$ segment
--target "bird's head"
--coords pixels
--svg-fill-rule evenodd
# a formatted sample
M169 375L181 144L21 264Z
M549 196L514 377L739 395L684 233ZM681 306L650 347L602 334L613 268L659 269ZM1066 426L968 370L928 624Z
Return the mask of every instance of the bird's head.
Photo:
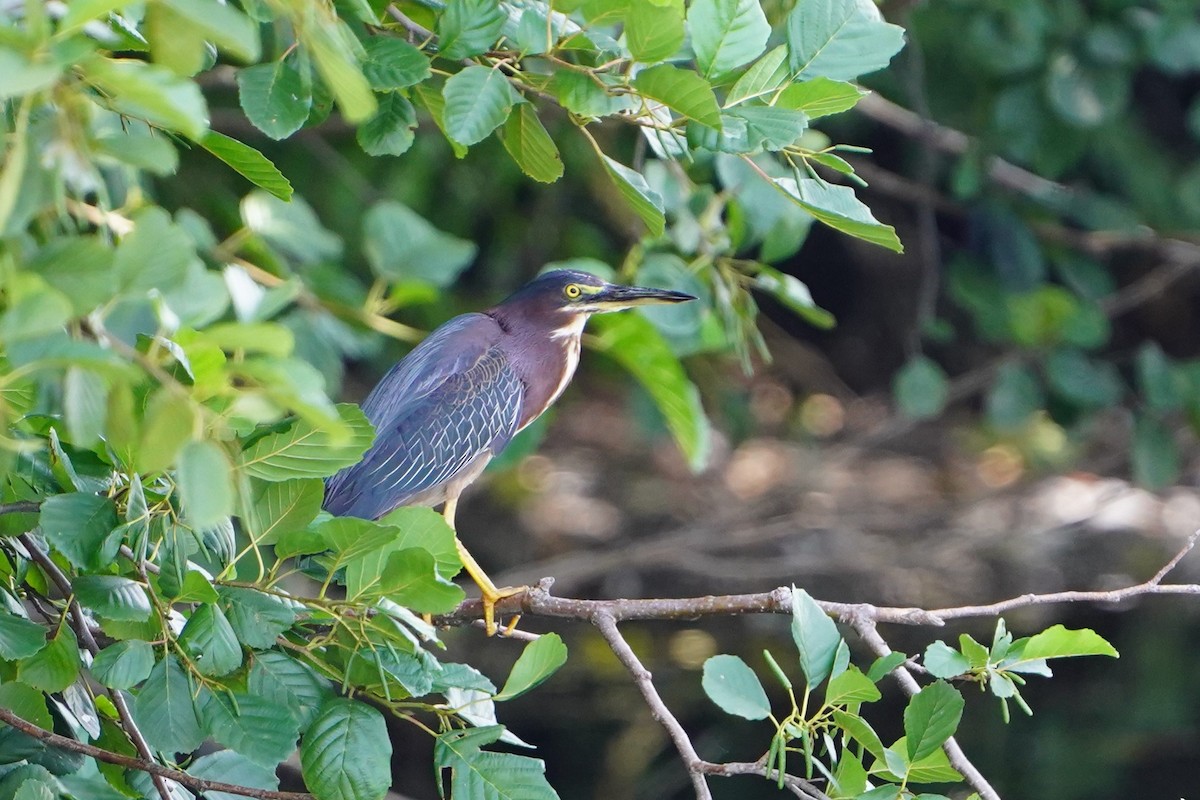
M501 308L517 311L527 316L547 317L551 320L561 320L565 317L585 319L592 314L618 311L642 305L671 304L694 300L692 295L670 290L627 286L610 283L588 273L575 270L555 270L544 273L516 292L501 304Z

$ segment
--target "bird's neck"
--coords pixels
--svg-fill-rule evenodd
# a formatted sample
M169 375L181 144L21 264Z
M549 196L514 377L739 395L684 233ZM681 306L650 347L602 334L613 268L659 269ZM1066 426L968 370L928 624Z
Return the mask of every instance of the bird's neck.
M509 348L512 366L525 384L524 410L519 424L522 429L535 419L562 394L572 378L578 364L581 350L581 338L587 316L583 314L565 318L559 327L550 329L521 323L511 318L499 321L506 336L513 338L513 347Z

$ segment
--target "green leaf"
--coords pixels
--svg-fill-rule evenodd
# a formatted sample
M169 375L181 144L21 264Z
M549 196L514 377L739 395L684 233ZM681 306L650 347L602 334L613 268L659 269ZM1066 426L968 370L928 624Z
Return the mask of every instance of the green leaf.
M971 664L968 658L942 641L935 641L928 646L924 654L923 663L926 669L936 678L951 678L965 673L970 670Z
M450 286L475 258L477 249L474 244L440 231L411 209L396 201L381 201L368 210L363 221L364 237L363 250L372 269L379 277L392 281L418 281L442 288Z
M368 81L361 69L355 49L357 41L344 22L336 18L318 19L299 30L300 41L308 47L321 78L332 93L346 120L353 124L361 123L376 112L376 103Z
M214 526L232 514L234 507L234 498L230 464L222 448L213 442L205 441L191 441L180 452L177 469L177 480L184 513L192 529L199 530Z
M802 179L798 181L787 178L781 178L774 181L795 203L825 224L845 233L885 247L896 252L902 252L903 248L893 228L877 221L867 206L860 201L850 187L835 185L813 179Z
M149 206L133 215L134 226L133 231L123 236L115 252L113 269L120 288L132 294L139 294L150 291L159 291L160 286L184 280L189 264L196 258L194 245L183 229L176 224L162 207Z
M906 415L914 419L928 419L936 416L942 412L948 399L949 383L947 376L940 366L926 356L918 356L907 363L897 374L894 380L893 392L899 409Z
M911 698L904 712L904 730L909 763L914 764L938 749L956 731L965 704L961 694L951 685L940 680L925 687Z
M1184 382L1173 368L1170 361L1156 342L1147 342L1139 349L1136 359L1136 368L1139 385L1150 409L1157 412L1169 412L1177 410L1182 404L1185 387Z
M305 264L310 264L338 258L342 251L342 242L339 237L324 228L310 206L298 196L287 202L262 191L253 191L244 198L241 204L241 215L246 226L252 231L265 239L273 247Z
M233 6L221 3L216 0L161 0L200 34L223 50L248 63L256 62L260 56L260 45L257 25Z
M682 116L718 130L722 127L720 109L709 83L697 73L667 64L662 64L639 71L632 84L642 95L658 101Z
M265 766L254 762L235 750L223 750L196 758L188 767L187 772L194 777L254 788L273 791L278 789L279 781L273 765ZM244 800L244 796L210 790L203 793L206 800Z
M436 31L439 37L440 55L446 59L459 60L483 53L491 48L498 38L507 18L503 8L493 0L449 0L438 21Z
M1006 363L1001 366L996 374L996 379L987 396L986 403L986 410L988 421L999 430L1006 431L1016 430L1024 426L1034 413L1045 406L1045 397L1040 383L1035 373L1027 367L1018 363Z
M417 123L416 112L410 101L398 93L388 93L377 97L378 109L374 116L359 126L355 138L366 154L374 156L392 155L397 156L408 151L414 142Z
M435 769L451 769L451 793L453 797L475 800L558 800L558 796L546 781L544 773L545 767L541 760L512 754L481 751L481 747L497 740L505 730L501 725L477 728L453 730L440 735L435 746L434 759Z
M148 402L142 430L133 465L141 475L153 475L166 469L175 462L183 446L189 441L195 430L195 418L193 408L188 399L163 388L153 395Z
M649 186L642 174L610 158L597 150L606 172L622 196L637 215L645 224L651 236L661 236L665 227L664 207L662 197Z
M106 379L95 371L79 367L71 367L66 372L63 389L63 408L68 435L72 443L80 447L89 447L95 444L103 431L107 412L107 401L108 385Z
M251 507L248 512L241 515L243 523L247 525L251 538L260 545L274 544L284 532L305 528L320 511L324 495L324 483L318 478L306 478L272 482L268 481L254 480L251 485Z
M464 598L463 590L437 573L433 555L423 548L407 548L390 553L379 578L379 593L404 606L423 613L446 613L454 609ZM347 591L352 592L348 584Z
M262 766L273 768L295 751L299 728L294 719L281 713L281 709L264 697L251 693L212 690L206 687L201 693L198 703L199 715L203 728L212 739Z
M141 30L148 43L151 57L154 62L167 67L181 77L189 78L203 69L210 55L205 37L197 28L165 2L155 2L147 6Z
M115 559L120 542L119 538L110 536L117 524L116 510L110 499L86 493L68 493L49 497L41 504L39 524L47 541L77 568L94 570L111 563Z
M323 704L316 718L305 733L300 750L300 759L305 786L320 800L381 800L391 783L390 762L392 747L382 715L372 707L356 701L338 697Z
M314 672L312 668L277 650L254 653L247 684L248 691L266 699L277 708L284 709L295 719L300 729L306 730L316 716L320 707L330 695L328 683Z
M740 657L732 655L717 655L705 660L703 671L702 686L707 696L725 712L752 720L766 719L770 713L770 703L756 674Z
M410 87L424 82L431 74L429 59L422 51L400 38L377 35L372 37L364 43L366 58L362 64L363 72L374 91L393 91Z
M885 749L877 734L866 721L859 716L836 708L833 712L834 722L854 740L860 744L878 760L884 760L885 754Z
M35 93L53 86L62 74L63 65L52 61L37 62L24 53L5 47L0 47L0 100L5 100Z
M454 141L467 146L476 144L506 121L514 105L522 99L500 70L474 65L465 68L448 79L443 89L443 97L445 102L443 118L447 134Z
M1104 408L1114 405L1119 401L1125 389L1116 369L1111 363L1092 359L1076 349L1062 348L1051 353L1045 363L1044 373L1052 390L1074 404L1087 409Z
M65 627L41 649L18 664L17 679L44 692L60 692L73 683L78 676L80 668L79 648L74 635L69 628Z
M878 701L882 695L872 680L865 675L855 666L850 666L844 671L830 679L826 692L826 703L831 705L870 702Z
M46 646L46 630L42 626L0 608L0 658L9 661L16 661L29 657Z
M292 199L293 189L288 179L275 166L272 162L255 149L230 137L210 130L196 141L202 147L255 185L286 201Z
M732 107L742 102L777 92L789 77L785 65L787 56L787 45L779 45L768 52L756 61L734 84L726 96L725 108Z
M660 62L674 55L683 45L685 34L683 4L671 2L664 5L651 0L630 0L625 19L624 35L630 53L636 61L650 64Z
M792 612L791 633L799 653L801 666L810 687L816 687L831 674L838 651L843 641L835 623L804 590L792 587Z
M539 685L547 679L567 661L567 647L556 633L546 633L527 645L514 665L501 691L493 699L498 702L512 699L525 693Z
M241 666L243 654L237 636L219 605L209 603L198 606L185 625L179 637L179 643L189 654L197 670L205 676L223 676Z
M377 551L382 566L391 552L406 548L418 547L429 551L434 557L438 574L445 578L452 578L461 570L462 564L459 556L454 532L441 514L428 507L409 506L395 509L380 519L378 523L398 529L396 535L387 546ZM347 569L349 575L353 565Z
M296 611L283 600L253 589L241 587L219 587L220 606L224 612L232 629L240 642L251 648L266 649L274 646L278 637L293 625L296 619Z
M800 317L816 327L823 329L830 329L837 323L831 313L821 308L815 303L807 286L798 279L791 275L763 265L754 277L754 287L768 293Z
M587 75L569 70L558 70L553 76L551 87L559 103L570 112L579 116L592 118L601 117L632 109L634 105L628 95L611 93Z
M462 158L468 153L468 148L455 140L447 130L445 122L445 100L441 92L428 84L419 84L413 87L413 96L426 110L451 147L456 158Z
M609 355L638 380L653 399L676 443L693 470L701 470L708 461L711 443L708 421L701 404L698 389L688 378L680 362L661 335L646 318L634 314L609 315L595 321L597 349Z
M849 110L855 106L868 92L851 83L823 77L817 77L810 80L791 84L781 91L775 104L788 108L803 111L811 120Z
M505 149L525 174L539 182L552 183L562 177L564 170L562 160L557 147L542 124L534 106L530 104L521 104L504 124L500 136Z
M758 0L694 0L688 12L687 23L697 64L703 77L711 79L720 77L758 57L763 52L771 32L771 27Z
M868 678L873 682L877 683L893 671L907 660L907 656L903 652L893 651L886 655L878 657L872 664L867 674Z
M1171 485L1178 479L1181 472L1181 458L1173 431L1157 419L1140 413L1135 419L1133 435L1133 445L1131 457L1134 478L1137 483L1153 489L1161 489Z
M194 81L178 77L170 70L135 59L113 59L101 58L86 62L86 77L102 91L113 109L121 113L144 120L152 125L180 133L194 140L202 139L208 127L208 108L199 87Z
M875 5L854 0L801 0L787 17L786 36L789 49L789 65L793 74L804 80L821 76L841 80L852 80L865 73L876 71L886 66L893 56L904 45L904 29L884 22Z
M1096 655L1119 657L1118 653L1110 643L1090 629L1068 629L1059 623L1050 628L1029 638L1020 654L1021 660L1027 660Z
M358 462L369 447L374 437L374 430L359 408L348 403L337 406L340 419L349 427L349 437L338 437L303 420L298 420L285 432L265 436L242 452L241 465L248 475L269 481L280 481L298 478L326 477Z
M250 123L272 139L279 140L286 138L301 128L308 118L312 107L311 87L304 81L300 73L288 60L284 59L241 69L236 74L240 104Z
M107 575L82 575L74 581L73 586L77 598L82 605L91 609L107 619L129 621L143 621L149 618L152 611L150 601L142 584L125 577Z
M72 316L71 301L61 292L48 288L40 288L26 294L8 308L0 319L0 338L6 342L11 343L59 332Z
M45 695L41 692L27 684L16 681L7 680L0 684L0 708L8 709L22 719L32 723L45 730L53 730L53 720L47 708Z
M146 679L154 665L154 655L152 646L147 642L139 640L117 642L102 649L93 660L90 670L91 674L101 684L112 689L129 689Z

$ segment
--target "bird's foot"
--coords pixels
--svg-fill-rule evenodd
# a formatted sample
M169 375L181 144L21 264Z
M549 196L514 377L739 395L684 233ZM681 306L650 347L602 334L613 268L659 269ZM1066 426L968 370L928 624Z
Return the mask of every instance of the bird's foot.
M496 603L506 598L520 594L528 590L528 586L508 587L498 588L493 586L487 587L481 586L484 622L486 635L493 636L498 632L498 626L495 620L495 607ZM513 631L520 617L517 613L504 629L506 635Z

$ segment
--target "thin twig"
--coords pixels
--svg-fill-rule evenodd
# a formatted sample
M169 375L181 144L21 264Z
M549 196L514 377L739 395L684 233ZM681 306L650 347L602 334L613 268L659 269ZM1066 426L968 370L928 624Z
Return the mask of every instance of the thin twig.
M683 760L696 793L697 800L711 800L712 796L702 767L704 763L695 750L687 733L662 699L653 683L651 674L643 665L618 629L616 618L610 614L599 612L591 620L614 653L630 674L648 706L654 719L664 727Z
M758 775L773 781L779 781L779 770L766 767L764 761L757 762L729 762L721 763L703 762L697 767L706 774L723 777L745 775ZM830 800L829 796L805 779L785 773L783 777L784 787L803 800Z
M159 782L168 779L201 792L223 792L263 800L313 800L313 796L307 793L268 790L209 780L163 766L155 762L117 753L46 730L21 718L8 709L0 708L0 720L9 725L53 747L82 754L100 761L148 773Z
M40 503L36 501L18 501L5 504L0 504L0 515L37 512L40 508Z

